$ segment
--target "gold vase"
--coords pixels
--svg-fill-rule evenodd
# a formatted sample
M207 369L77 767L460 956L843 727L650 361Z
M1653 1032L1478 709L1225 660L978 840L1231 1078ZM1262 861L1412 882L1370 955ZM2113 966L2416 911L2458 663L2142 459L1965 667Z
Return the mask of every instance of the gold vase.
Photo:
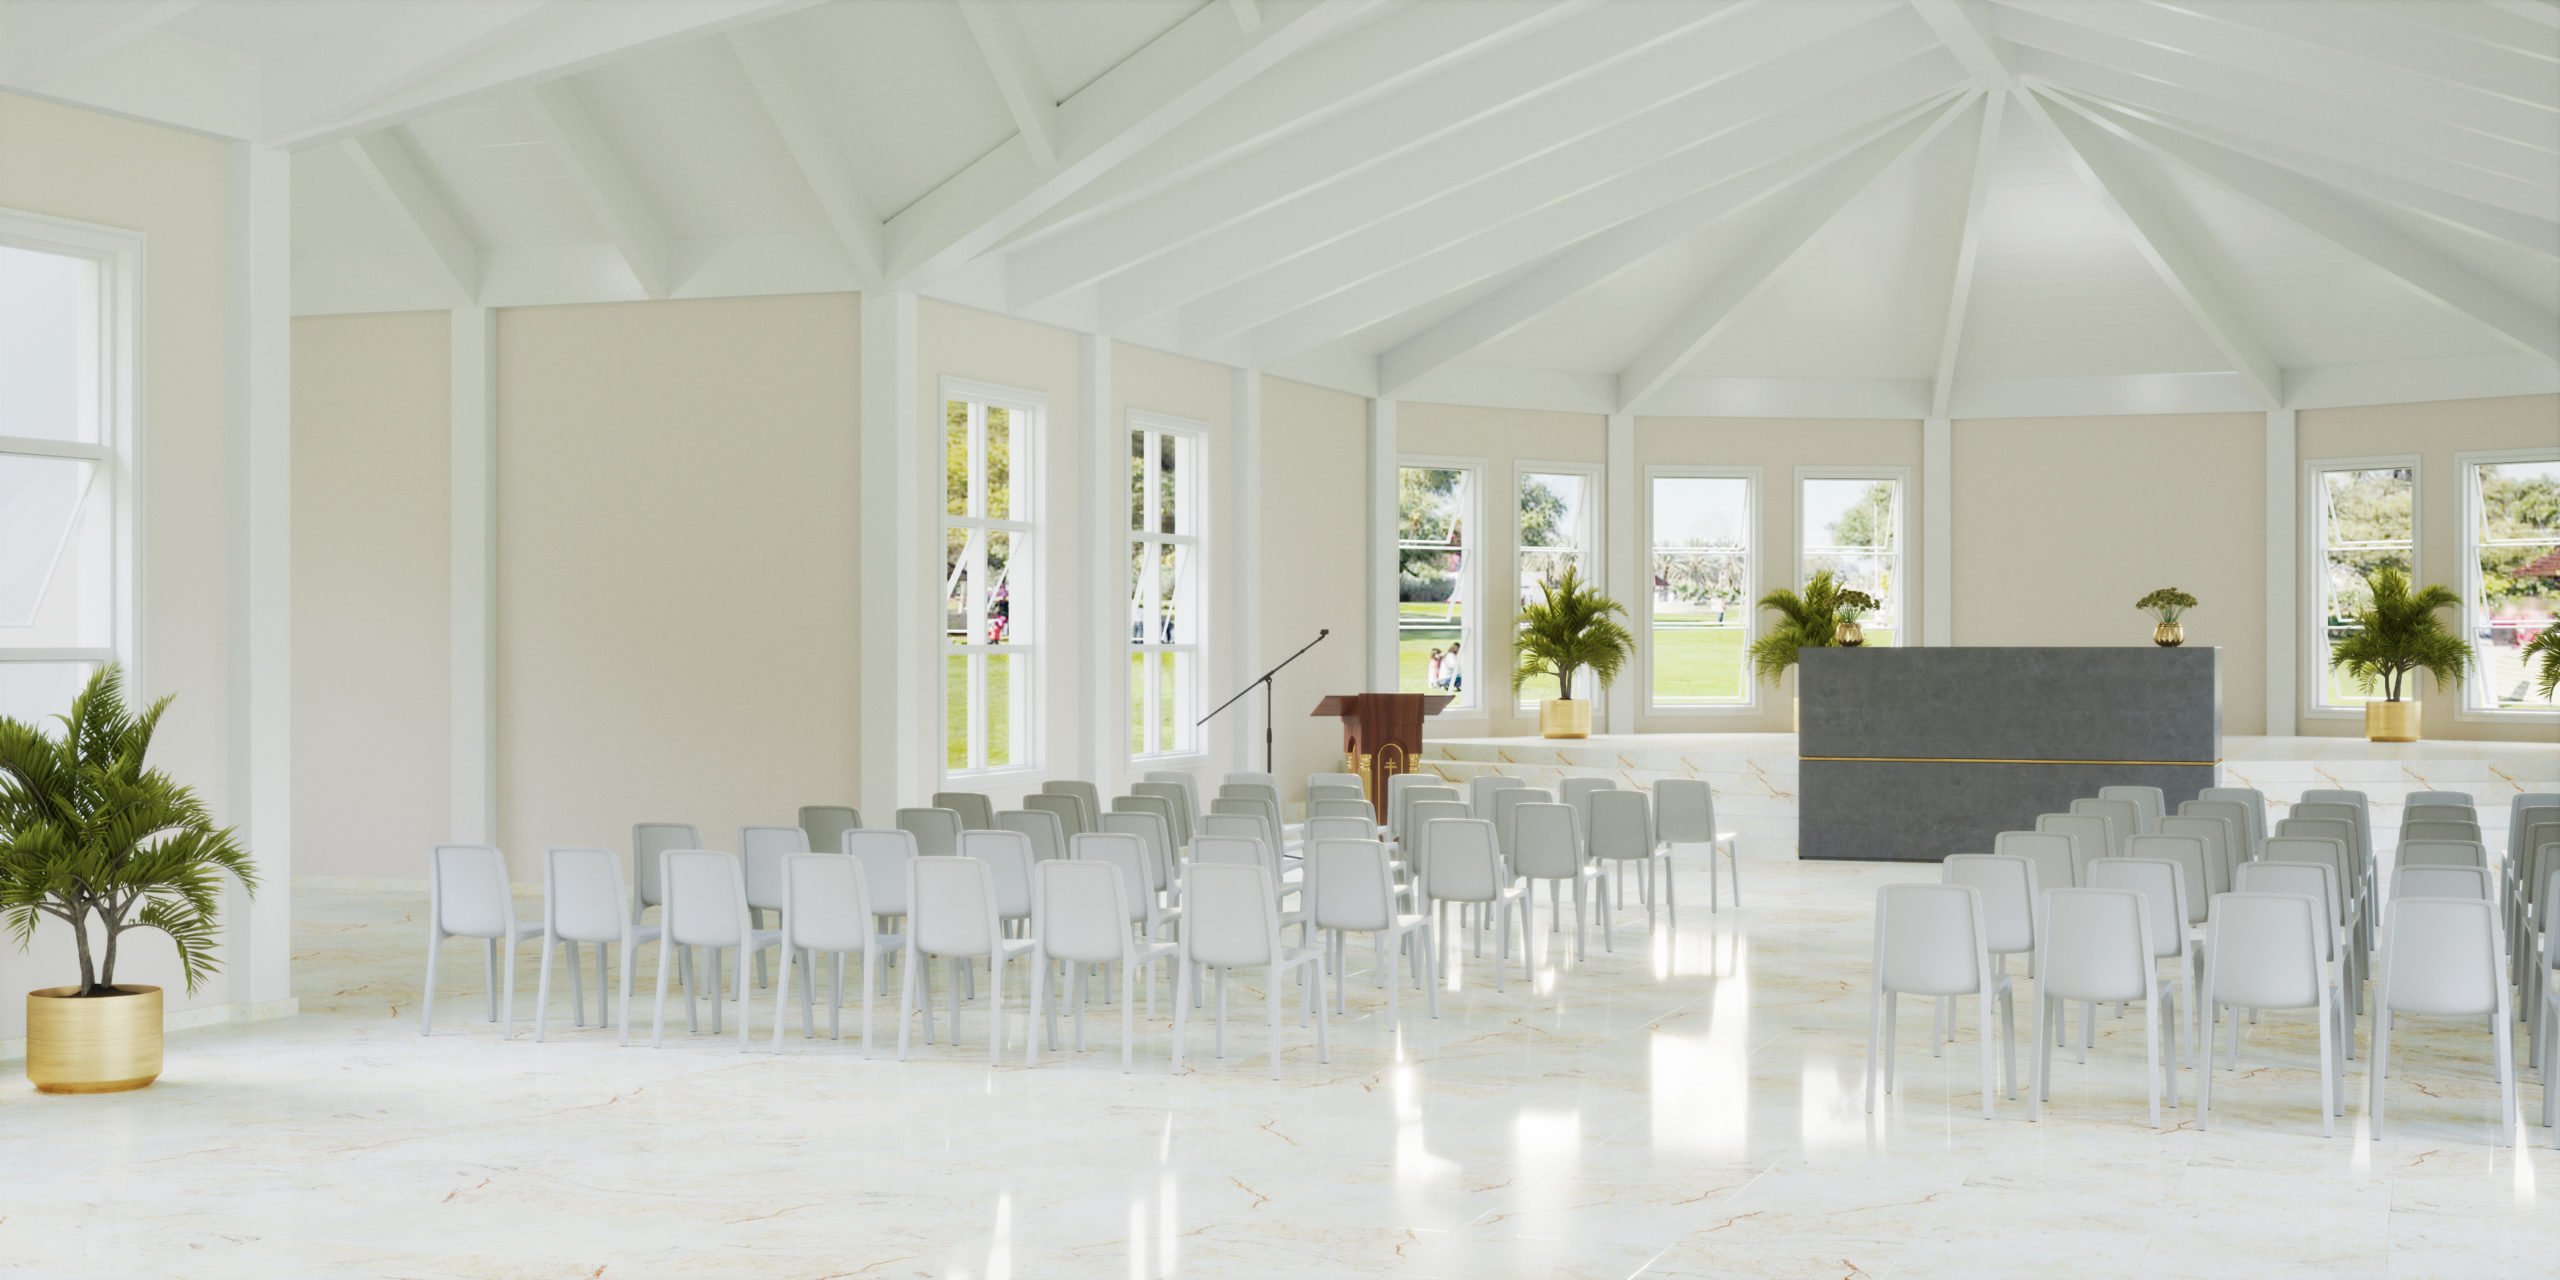
M1853 621L1843 623L1839 626L1836 636L1838 645L1842 647L1861 647L1864 642L1863 630L1859 623Z
M2414 700L2402 701L2372 700L2365 704L2366 735L2369 740L2379 742L2413 742L2419 740L2421 729L2421 705Z
M2182 646L2184 639L2184 630L2182 622L2162 621L2155 626L2153 637L2155 645L2165 648L2172 648Z
M159 987L119 984L113 996L82 997L77 986L29 991L26 1006L27 1045L25 1065L29 1081L40 1091L51 1093L103 1093L141 1089L156 1080L163 1067L163 993Z
M1588 699L1546 699L1539 704L1539 718L1541 737L1553 739L1578 739L1590 737L1593 721L1593 701Z

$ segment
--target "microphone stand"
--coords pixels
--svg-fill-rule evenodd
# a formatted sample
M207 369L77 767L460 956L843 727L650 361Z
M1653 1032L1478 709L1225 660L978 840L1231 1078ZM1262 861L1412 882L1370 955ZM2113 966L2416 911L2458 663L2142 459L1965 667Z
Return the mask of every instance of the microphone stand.
M1273 771L1274 751L1273 713L1272 706L1274 676L1324 640L1330 634L1329 629L1321 629L1316 638L1265 673L1225 702L1199 719L1194 726L1203 725L1246 696L1257 686L1263 690L1265 697L1265 723L1266 773Z

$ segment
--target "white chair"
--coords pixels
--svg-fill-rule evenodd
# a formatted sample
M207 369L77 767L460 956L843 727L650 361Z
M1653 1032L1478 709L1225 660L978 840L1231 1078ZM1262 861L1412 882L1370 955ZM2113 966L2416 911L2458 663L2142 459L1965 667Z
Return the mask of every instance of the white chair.
M2108 829L2108 856L2122 856L2128 839L2139 832L2138 820L2139 812L2133 801L2095 798L2085 798L2072 801L2069 812L2105 818Z
M1340 800L1345 799L1366 802L1366 790L1356 783L1347 783L1314 781L1307 787L1306 800L1310 806L1322 800Z
M844 852L862 869L866 902L872 912L877 944L883 955L898 955L904 952L905 917L908 911L907 866L917 855L913 833L898 829L864 829L847 833ZM881 922L896 921L895 928L879 928Z
M2390 1033L2396 1014L2492 1019L2492 1066L2501 1091L2496 1123L2501 1142L2519 1143L2510 1032L2509 991L2500 973L2502 954L2495 906L2487 901L2409 898L2399 900L2382 928L2382 955L2375 986L2375 1019L2370 1061L2369 1129L2375 1141L2383 1138Z
M1467 798L1463 789L1448 785L1429 775L1396 775L1390 783L1412 778L1416 780L1401 789L1391 789L1392 798L1389 813L1389 829L1391 837L1400 843L1408 837L1411 828L1410 811L1414 804L1425 802L1452 802L1464 804ZM1469 816L1475 816L1471 807Z
M608 944L620 948L615 959L622 973L618 1024L623 1042L627 1043L636 946L657 940L660 930L656 925L636 925L626 907L627 895L618 854L608 850L579 847L556 847L545 851L544 949L537 995L536 1042L546 1039L553 952L559 944L568 947L576 1025L583 1026L583 1000L579 989L577 944L594 943L597 948L599 1025L605 1024Z
M2411 864L2404 861L2394 872L2390 897L2395 902L2404 898L2475 898L2485 901L2496 901L2493 873L2484 865L2453 863Z
M1490 810L1474 812L1472 816L1488 818L1495 829L1498 846L1507 858L1513 854L1516 811L1521 804L1556 802L1555 797L1544 789L1528 787L1524 784L1494 789L1490 794ZM1587 837L1587 829L1581 822L1582 814L1576 811L1577 835Z
M1007 961L1030 954L1032 940L1007 938L999 921L996 884L988 861L975 857L917 857L908 864L909 914L901 989L899 1059L908 1057L912 1013L922 988L926 1043L934 1042L929 978L923 967L929 958L945 958L952 968L951 1039L955 1047L960 1040L961 973L980 958L988 960L991 973L990 1066L999 1062L1004 1038L1003 975Z
M985 793L958 791L941 791L931 794L931 807L953 811L961 817L963 831L993 829L995 811L991 797Z
M2550 1002L2560 995L2560 986L2553 983L2553 968L2560 965L2560 937L2555 936L2553 925L2560 920L2560 894L2551 887L2560 880L2560 824L2553 825L2552 838L2536 845L2524 875L2531 888L2520 897L2521 921L2514 936L2518 994L2527 1007L2528 1039L2528 1064L2543 1069L2546 1093L2550 1092L2554 1069L2546 1047ZM2538 957L2534 939L2542 939Z
M1596 864L1642 865L1641 889L1650 931L1656 927L1657 908L1677 929L1676 900L1671 861L1667 847L1658 840L1654 827L1651 801L1643 793L1629 790L1603 790L1589 797L1587 854ZM1604 928L1604 943L1611 942Z
M1439 1017L1435 949L1428 912L1402 912L1384 844L1373 839L1315 841L1309 844L1308 867L1315 886L1309 921L1329 939L1337 1013L1347 1011L1346 934L1365 933L1374 935L1380 967L1379 980L1387 995L1387 1020L1392 1025L1397 1019L1397 967L1399 952L1412 944L1414 979L1426 989L1430 1017Z
M2402 824L2400 839L2405 842L2449 840L2475 842L2484 842L2484 831L2478 823L2470 821L2417 821Z
M2540 957L2532 970L2541 995L2533 1003L2533 1018L2529 1033L2533 1043L2533 1059L2542 1072L2544 1125L2550 1129L2553 1149L2560 1149L2560 1087L2560 1035L2560 911L2545 911L2540 931ZM2544 903L2560 903L2560 864L2541 881ZM2560 843L2541 846L2545 853L2560 849ZM2545 865L2560 863L2560 859L2547 859Z
M1967 885L1976 889L1981 896L1985 928L1985 945L1997 974L2008 977L2008 955L2027 955L2032 963L2036 940L2035 914L2040 882L2036 865L2022 857L1957 853L1941 861L1942 883ZM1953 1033L1953 1001L1942 1001L1939 1008L1939 1039L1949 1039Z
M1445 904L1472 904L1479 908L1474 931L1474 954L1481 958L1485 913L1497 917L1498 945L1495 970L1496 991L1505 990L1504 972L1511 941L1512 915L1517 912L1522 940L1524 980L1532 980L1527 939L1530 927L1525 888L1502 862L1490 823L1466 817L1462 803L1440 806L1454 812L1420 822L1422 846L1421 877L1426 908L1435 916L1435 933Z
M2062 835L2071 841L2074 873L2070 884L2084 886L2088 883L2088 867L2097 859L2113 855L2109 823L2102 817L2091 814L2066 813L2060 814L2049 813L2038 816L2036 827L2037 832Z
M2022 858L2034 865L2038 888L2075 886L2078 881L2077 868L2073 858L2074 844L2070 837L2059 833L2028 831L2005 831L1995 835L1993 853L1998 856Z
M2404 805L2426 805L2437 804L2452 805L2476 809L2476 802L2470 793L2446 790L2423 790L2410 793L2403 798Z
M2345 953L2354 943L2339 913L2344 889L2335 867L2331 864L2268 859L2250 863L2240 869L2238 893L2296 895L2307 899L2322 910L2327 923L2318 954L2331 991L2331 1012L2335 1022L2336 1047L2343 1060L2355 1056L2356 1009L2344 987L2354 970ZM2244 1022L2233 1020L2227 1067L2237 1070ZM2212 1021L2215 1010L2208 1004L2201 1009L2207 1024L2203 1052L2208 1060L2212 1050Z
M1715 867L1718 857L1724 860L1736 903L1740 907L1738 846L1736 833L1719 829L1711 785L1704 779L1672 778L1656 782L1653 788L1656 834L1671 849L1699 843L1709 847L1710 912L1721 911Z
M1212 816L1250 817L1261 825L1261 837L1274 849L1284 852L1288 849L1276 802L1260 796L1221 796L1211 802ZM1123 797L1114 801L1115 809L1149 804L1162 805L1162 801L1147 797Z
M2199 969L2194 939L2186 922L2189 914L2185 870L2177 861L2126 857L2100 860L2092 866L2092 887L2133 890L2146 898L2154 961L2169 960L2176 964L2176 987L2160 989L2158 996L2169 1004L2165 1010L2172 1053L2183 1057L2183 1043L2193 1038L2182 1034L2192 1016ZM2092 1022L2084 1020L2082 1051L2084 1057L2094 1039ZM2176 1104L2176 1083L2173 1075L2169 1084L2171 1106Z
M1226 1021L1225 978L1229 970L1242 967L1264 967L1271 1074L1279 1077L1280 1039L1280 997L1285 975L1302 968L1306 971L1304 1000L1315 1021L1320 1062L1330 1062L1321 949L1313 945L1284 948L1272 877L1260 867L1207 863L1196 860L1186 869L1183 896L1186 914L1180 936L1172 1069L1178 1075L1183 1055L1185 1022L1195 975L1202 967L1216 970L1216 1054L1223 1059Z
M1067 857L1068 834L1057 813L1030 809L1000 811L997 818L998 829L1023 835L1029 842L1033 863Z
M1082 831L1099 830L1100 815L1105 811L1099 788L1094 783L1078 779L1054 779L1043 783L1040 794L1065 796L1075 800L1079 810L1078 829Z
M1139 938L1149 941L1172 941L1181 908L1165 904L1162 888L1154 882L1158 871L1142 837L1132 833L1113 832L1084 835L1070 840L1070 855L1074 860L1105 862L1121 870L1124 888L1131 894L1132 921L1139 926ZM1151 979L1147 994L1151 1015L1155 994Z
M1103 814L1099 822L1099 833L1131 835L1140 840L1155 865L1149 883L1159 888L1178 885L1177 861L1168 826L1160 815L1144 812L1116 811ZM1204 818L1202 829L1194 834L1195 845L1200 835L1214 829L1215 818Z
M2311 823L2328 835L2279 834L2268 838L2260 856L2263 861L2313 862L2331 867L2340 896L2334 905L2348 967L2346 986L2350 1003L2359 1013L2364 1005L2359 996L2367 973L2362 943L2369 906L2358 896L2359 872L2346 841L2342 823Z
M2166 815L2165 797L2160 787L2147 785L2110 785L2099 788L2098 798L2132 801L2136 809L2136 834L2156 833L2159 821Z
M2171 861L2179 866L2185 893L2185 913L2181 922L2192 929L2205 924L2213 874L2205 840L2195 836L2149 834L2133 836L2127 843L2127 857Z
M2208 896L2231 889L2233 868L2239 860L2234 854L2242 838L2236 823L2224 815L2182 813L2161 818L2155 825L2158 835L2188 837L2201 841L2203 854L2203 891Z
M663 894L659 881L663 854L670 849L701 848L703 843L696 828L688 824L643 822L633 826L633 898L632 913L635 921L644 917L647 909L662 906Z
M2466 805L2438 804L2408 804L2403 806L2400 817L2403 826L2412 821L2458 821L2479 824L2478 810Z
M2037 973L2036 1072L2029 1102L2029 1120L2040 1120L2042 1102L2049 1096L2052 1037L2046 1030L2068 1001L2124 1003L2140 1000L2144 1010L2146 1055L2144 1066L2152 1125L2162 1125L2161 1096L2165 1076L2174 1108L2176 1035L2173 1022L2165 1047L2161 1031L2163 1012L2151 939L2160 932L2150 897L2133 889L2056 888L2042 894L2035 967Z
M1590 797L1600 791L1618 789L1613 779L1583 776L1561 778L1553 790L1557 800L1575 807L1582 820L1587 838L1590 818Z
M797 822L807 836L809 849L816 851L834 852L842 850L844 833L862 828L860 814L854 807L837 805L807 805L798 809Z
M961 856L985 862L989 867L998 924L1011 936L1027 930L1032 914L1032 892L1033 850L1030 838L1018 832L998 830L970 830L961 836Z
M1314 799L1309 802L1307 816L1309 820L1326 817L1351 818L1365 822L1373 832L1377 826L1374 810L1367 800L1355 797L1344 799Z
M2490 865L2485 848L2479 843L2462 840L2416 840L2403 842L2395 853L2396 868L2478 868L2485 871ZM2395 890L2394 897L2401 896Z
M2253 811L2241 802L2198 799L2180 805L2178 817L2217 817L2226 820L2230 833L2223 858L2224 880L2229 881L2231 868L2255 857L2265 834L2254 825Z
M712 948L711 980L703 984L712 999L712 1034L719 1034L723 997L719 956L725 948L741 949L734 994L739 1006L739 1048L747 1051L751 1010L745 954L778 944L780 932L756 930L750 923L743 866L736 856L716 850L669 850L663 856L662 881L666 894L662 949L705 947ZM660 961L651 1042L653 1048L662 1046L668 980L674 967ZM693 989L686 989L687 1031L697 1031Z
M1040 792L1024 796L1023 811L1046 813L1056 820L1063 835L1068 839L1095 831L1096 816L1088 810L1083 800L1076 795L1048 792Z
M1204 812L1201 785L1197 775L1187 770L1152 770L1142 773L1139 780L1149 782L1168 782L1182 787L1186 794L1188 809L1194 821ZM1097 790L1095 801L1098 810L1099 802Z
M741 828L739 839L751 924L764 928L768 911L777 919L784 905L782 860L790 854L811 851L804 829L793 826L749 826ZM761 987L769 984L764 954L759 949L754 957L756 984Z
M2230 802L2240 804L2246 817L2246 831L2249 848L2239 860L2245 861L2256 856L2255 848L2269 833L2266 798L2262 792L2254 788L2238 787L2207 787L2199 791L2197 800L2209 802Z
M914 836L918 856L957 856L959 837L964 827L962 814L946 808L900 808L895 814L895 827Z
M878 972L879 936L874 927L875 905L868 899L866 869L857 859L829 853L792 853L782 860L781 958L775 998L773 1052L781 1052L796 960L809 971L804 975L801 1008L804 1039L814 1037L813 1003L821 956L834 958L828 1004L830 1037L840 1041L845 959L860 956L859 981L862 989L861 1042L863 1057L871 1053L874 974Z
M1596 897L1604 929L1604 946L1610 939L1610 904L1599 877L1599 869L1584 857L1572 807L1556 803L1532 803L1519 806L1515 812L1511 865L1515 874L1533 882L1543 880L1551 885L1551 920L1559 910L1553 899L1569 885L1576 922L1576 960L1587 959L1586 899Z
M2308 896L2286 893L2231 892L2213 898L2207 926L2206 969L2200 1007L2206 1019L2204 1053L2198 1084L2198 1129L2208 1129L2213 1081L2210 1051L2221 1007L2232 1006L2235 1041L2242 1021L2236 1010L2315 1009L2316 1015L2324 1138L2335 1136L2335 1117L2342 1109L2342 1029L2334 977L2335 931L2319 918L2322 906Z
M1222 786L1241 785L1259 786L1270 790L1276 794L1278 787L1277 774L1265 771L1231 771L1222 776Z
M1141 867L1133 839L1110 837L1111 849L1088 845L1093 857L1043 862L1035 869L1031 998L1033 1022L1045 1021L1051 1049L1058 1047L1056 1011L1046 985L1053 964L1067 963L1077 1051L1084 1050L1085 964L1119 967L1122 1026L1122 1070L1132 1070L1135 1028L1134 985L1137 969L1177 955L1177 943L1156 939L1153 920L1127 876ZM1036 1065L1042 1028L1026 1026L1026 1067ZM1133 932L1133 925L1149 929L1143 942Z
M1352 816L1328 815L1309 818L1304 825L1303 841L1310 846L1319 839L1377 839L1377 825L1367 818Z
M1444 786L1446 780L1435 774L1400 773L1389 775L1386 781L1386 810L1391 838L1401 840L1405 834L1404 819L1404 807L1407 793L1416 786Z
M1997 996L2008 1057L2008 1086L2013 1097L2016 1091L2013 994L2006 975L1995 977L1985 942L1987 935L1979 891L1967 885L1908 883L1880 887L1875 912L1874 958L1871 974L1871 1021L1866 1064L1865 1108L1873 1113L1880 1076L1884 1093L1892 1092L1899 999L1905 994L1944 999L1973 994L1983 1000L1980 1029L1983 1115L1990 1119L1995 1103L1991 1001Z
M436 845L430 855L429 951L421 1010L421 1036L431 1035L436 978L442 943L448 936L483 939L488 983L488 1022L499 1022L501 1001L505 1008L505 1038L512 1039L515 950L522 941L543 938L543 923L518 919L503 854L493 845ZM503 989L499 972L501 950L504 954Z
M1310 790L1319 786L1348 786L1355 789L1364 789L1364 781L1360 774L1348 772L1319 772L1308 775L1306 782Z
M1129 793L1134 796L1152 797L1166 801L1169 811L1167 815L1175 847L1186 847L1194 833L1196 815L1191 806L1191 791L1180 783L1142 780L1131 784Z
M1470 809L1463 801L1423 799L1408 805L1407 824L1411 835L1393 850L1409 875L1420 878L1428 863L1431 835L1430 822L1457 819L1475 820ZM1498 837L1495 856L1502 858ZM1509 864L1506 859L1502 864L1507 876ZM1492 831L1491 823L1487 823L1487 831Z
M2304 812L2304 805L2344 805L2353 832L2348 846L2355 859L2355 878L2344 886L2359 903L2373 902L2379 888L2371 798L2364 792L2352 789L2312 789L2303 792L2288 816L2308 818L2321 811ZM2363 916L2358 927L2356 971L2361 976L2366 963L2363 958L2374 946L2373 922L2370 911Z
M1502 789L1529 785L1523 780L1505 775L1487 774L1474 776L1468 780L1467 793L1468 801L1477 818L1491 819L1494 794Z

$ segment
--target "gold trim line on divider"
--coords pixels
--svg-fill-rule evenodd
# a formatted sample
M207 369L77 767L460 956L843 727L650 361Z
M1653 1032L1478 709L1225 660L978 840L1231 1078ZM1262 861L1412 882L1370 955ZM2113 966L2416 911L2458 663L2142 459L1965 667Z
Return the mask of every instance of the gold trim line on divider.
M1868 757L1800 755L1799 759L1805 761L1905 763L1939 763L2110 766L2217 767L2223 762L2220 758L2209 760L2045 759L1926 757Z

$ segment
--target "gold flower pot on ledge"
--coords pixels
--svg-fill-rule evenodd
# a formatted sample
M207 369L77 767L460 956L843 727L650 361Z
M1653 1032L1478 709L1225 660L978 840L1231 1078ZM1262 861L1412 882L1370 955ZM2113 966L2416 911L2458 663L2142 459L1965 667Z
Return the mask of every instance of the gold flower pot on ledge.
M1549 699L1540 702L1539 715L1541 737L1553 739L1578 739L1590 737L1593 721L1593 701L1588 699Z
M159 987L119 984L113 996L82 997L77 986L29 991L26 1006L27 1041L25 1066L28 1079L40 1091L51 1093L102 1093L141 1089L156 1080L163 1066L163 993Z
M2181 622L2161 621L2155 627L2153 638L2155 645L2165 648L2180 647L2184 640L2184 628Z
M2365 704L2366 735L2369 740L2379 742L2416 742L2421 736L2421 705L2414 700L2402 701L2373 700Z
M1837 642L1840 647L1861 647L1864 642L1863 630L1860 624L1854 621L1842 623L1837 630Z

